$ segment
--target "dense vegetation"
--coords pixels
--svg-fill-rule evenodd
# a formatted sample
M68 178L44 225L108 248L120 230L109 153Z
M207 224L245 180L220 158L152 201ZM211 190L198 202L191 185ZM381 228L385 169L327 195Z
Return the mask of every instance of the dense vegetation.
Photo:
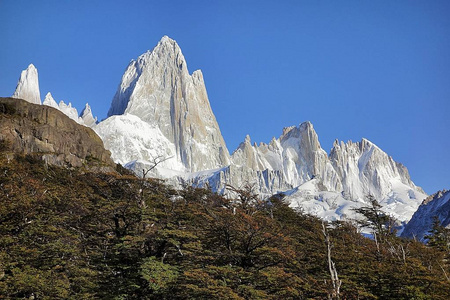
M361 212L367 217L365 226L372 226L374 230L380 229L376 240L363 237L355 226L347 222L324 225L317 218L294 211L274 196L270 201L261 201L246 188L236 190L236 200L226 199L207 190L188 187L176 192L159 180L140 180L122 169L113 174L92 173L47 166L37 156L8 154L6 144L0 140L0 238L0 299L7 299L300 299L448 299L450 294L449 267L447 261L448 247L429 247L411 240L401 240L379 223L376 206Z

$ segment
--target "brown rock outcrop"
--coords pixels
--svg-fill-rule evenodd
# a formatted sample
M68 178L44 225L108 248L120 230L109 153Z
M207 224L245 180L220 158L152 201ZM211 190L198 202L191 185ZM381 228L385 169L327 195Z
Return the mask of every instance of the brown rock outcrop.
M105 149L102 141L93 130L77 123L58 110L49 106L32 104L21 99L5 98L0 98L0 140L7 140L10 148L14 152L29 154L30 153L42 153L42 157L46 162L56 165L72 167L80 167L89 162L95 161L101 165L109 167L114 167L115 165L110 156L110 152Z

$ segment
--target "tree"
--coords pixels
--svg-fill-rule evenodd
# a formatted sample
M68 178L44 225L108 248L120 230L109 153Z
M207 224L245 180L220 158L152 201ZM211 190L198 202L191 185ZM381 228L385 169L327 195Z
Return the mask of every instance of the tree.
M354 209L354 211L362 215L364 219L356 221L361 227L371 229L373 234L376 241L380 240L381 241L390 236L395 236L396 232L396 223L395 219L387 214L381 210L381 206L374 196L370 195L366 197L370 205Z
M330 274L332 286L332 292L329 296L329 300L334 298L339 300L340 298L340 289L342 282L339 278L335 264L332 259L331 256L331 250L333 246L330 240L330 236L327 231L326 226L324 222L322 222L322 232L324 236L325 240L325 243L327 247L327 255L328 267Z
M448 255L450 255L450 229L443 226L440 221L438 215L433 217L432 227L428 233L430 233L424 237L428 240L427 244L432 247L444 252Z

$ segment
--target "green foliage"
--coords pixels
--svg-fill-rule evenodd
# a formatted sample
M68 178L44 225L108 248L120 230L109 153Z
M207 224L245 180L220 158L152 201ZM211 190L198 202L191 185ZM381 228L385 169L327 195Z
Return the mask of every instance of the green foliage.
M396 228L395 230L396 223L395 219L385 213L381 210L381 206L375 198L374 196L368 194L367 199L370 205L360 208L354 209L357 213L361 214L365 219L358 221L359 225L362 227L371 229L373 233L377 235L381 238L384 238L390 236L394 236L396 233Z
M443 227L438 217L434 215L433 220L432 227L429 232L430 233L424 237L429 240L427 241L429 246L440 250L446 252L450 257L450 229Z
M141 270L140 275L141 273L142 278L148 282L150 289L156 293L160 293L164 291L169 287L176 282L178 275L176 268L168 264L164 264L161 260L158 260L154 257L148 257L143 260L140 266Z
M321 221L314 217L293 211L281 199L273 197L268 201L263 201L253 193L251 187L235 190L237 199L227 199L208 190L187 187L177 192L158 180L137 178L126 172L119 174L88 173L49 166L33 156L18 155L13 159L0 158L0 299L21 299L33 296L37 299L306 299L325 299L329 296L330 285L327 261L327 248L324 241ZM418 242L401 240L390 234L379 243L361 236L351 223L336 222L328 230L333 260L342 283L341 299L447 299L450 292L450 285L445 276L450 273L443 250L439 247L428 247ZM386 230L372 222L375 230Z

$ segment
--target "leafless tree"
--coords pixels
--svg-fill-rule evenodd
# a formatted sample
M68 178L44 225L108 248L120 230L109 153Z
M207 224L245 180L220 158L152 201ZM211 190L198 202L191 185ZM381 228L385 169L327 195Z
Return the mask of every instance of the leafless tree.
M327 231L325 223L323 221L322 226L322 232L324 236L326 245L327 247L327 253L328 265L332 284L333 290L333 291L331 295L329 295L329 299L340 299L340 289L342 282L339 278L338 275L335 264L332 260L331 257L331 253L332 245L330 239L330 237Z
M144 190L146 182L146 177L150 171L154 169L158 165L163 162L173 157L164 157L163 155L159 155L151 158L149 167L145 169L144 167L142 170L142 176L140 188L139 206L144 209L147 207L144 198Z

